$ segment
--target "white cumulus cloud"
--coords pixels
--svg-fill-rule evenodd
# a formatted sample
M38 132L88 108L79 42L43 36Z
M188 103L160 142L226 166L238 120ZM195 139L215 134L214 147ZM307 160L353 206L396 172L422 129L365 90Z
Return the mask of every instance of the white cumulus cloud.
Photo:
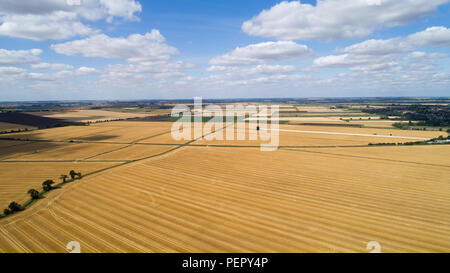
M112 21L114 17L120 17L124 18L128 20L139 20L135 13L143 11L140 3L136 1L132 0L133 1L127 0L100 0L101 5L106 9L108 16L108 21Z
M145 35L137 34L129 35L127 38L121 37L116 38L108 36L104 34L94 35L85 39L72 41L64 43L51 45L51 47L56 53L72 56L99 57L111 59L124 59L130 62L142 62L160 60L167 60L172 55L179 54L177 49L166 44L164 38L159 31L155 29Z
M132 0L82 0L79 5L70 4L70 0L29 0L25 1L9 0L2 0L0 3L0 35L29 39L38 41L49 40L60 40L70 38L77 36L85 36L90 35L98 31L86 24L86 21L94 21L105 19L109 22L112 22L114 18L121 18L125 20L138 20L136 13L141 12L142 8L139 2Z
M18 65L38 63L40 60L39 54L40 55L42 54L42 50L38 49L24 50L12 50L0 49L0 66L14 66Z
M448 0L318 0L316 5L304 4L299 1L288 2L284 1L261 13L253 18L243 23L242 30L250 35L266 37L275 37L282 40L310 40L314 39L327 41L340 39L368 37L376 28L402 25L416 20L435 11L438 6L448 2Z
M406 37L400 37L384 40L377 40L371 39L347 47L338 51L346 53L339 55L330 55L318 58L313 61L313 67L346 67L352 70L368 71L375 70L391 70L395 67L399 67L400 62L408 62L409 68L413 70L418 67L434 69L433 64L437 59L447 57L447 54L435 53L430 53L418 51L413 51L422 46L443 47L450 47L450 29L443 27L432 27L423 31L412 34Z
M312 50L305 45L298 44L291 41L279 41L277 42L265 42L256 44L252 44L244 47L238 47L231 52L214 58L210 60L210 64L216 66L223 66L250 65L261 64L270 61L279 60L298 59L308 57L312 55Z
M434 27L430 27L423 31L408 36L408 41L413 44L421 46L444 47L450 47L450 29L442 26L436 26Z
M31 67L34 69L40 69L57 70L69 70L74 68L73 66L65 64L52 63L48 63L40 62L42 63L31 64Z
M405 41L401 38L391 38L393 39L381 40L377 40L373 39L367 40L363 42L349 46L341 50L341 51L349 53L357 54L378 55L382 55L398 53L407 52L413 50L413 45Z

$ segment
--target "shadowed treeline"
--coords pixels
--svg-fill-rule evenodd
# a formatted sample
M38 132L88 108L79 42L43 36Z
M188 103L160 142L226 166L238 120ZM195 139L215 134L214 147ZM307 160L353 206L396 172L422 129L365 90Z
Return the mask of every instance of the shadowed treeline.
M68 126L76 126L85 125L84 123L78 122L69 121L61 119L44 117L29 114L20 112L4 112L0 114L0 122L4 122L24 125L37 127L38 128L48 128Z

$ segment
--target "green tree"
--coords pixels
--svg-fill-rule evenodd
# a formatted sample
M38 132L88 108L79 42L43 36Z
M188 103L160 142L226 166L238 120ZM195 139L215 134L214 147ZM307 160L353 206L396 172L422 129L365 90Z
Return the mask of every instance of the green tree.
M49 191L53 189L52 185L55 183L53 180L47 180L43 182L42 185L44 191Z
M34 189L31 189L26 193L30 194L31 198L34 199L38 199L39 197L39 193L38 191Z
M73 170L71 170L69 174L72 180L75 180L76 172Z
M66 181L68 177L68 176L63 174L63 175L60 176L60 179L64 182L62 183L66 183Z
M81 172L80 172L76 174L79 180L80 179L82 178L82 176Z
M11 202L8 207L9 209L12 213L17 212L22 210L22 209L21 205L15 202Z

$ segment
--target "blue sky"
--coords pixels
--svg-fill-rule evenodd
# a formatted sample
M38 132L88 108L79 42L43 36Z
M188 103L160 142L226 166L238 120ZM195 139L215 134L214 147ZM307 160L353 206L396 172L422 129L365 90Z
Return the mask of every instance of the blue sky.
M219 1L200 0L192 1L82 0L77 5L76 0L37 0L21 1L5 0L0 3L0 101L37 100L118 99L122 100L191 98L198 95L206 98L392 96L448 96L450 84L450 32L449 25L450 6L447 0L364 0L280 1L237 0Z

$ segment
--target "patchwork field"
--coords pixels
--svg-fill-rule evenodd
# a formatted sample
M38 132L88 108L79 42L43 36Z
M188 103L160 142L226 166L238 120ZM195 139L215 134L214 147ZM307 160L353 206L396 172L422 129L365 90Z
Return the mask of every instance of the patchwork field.
M62 119L75 122L92 122L110 120L127 119L129 118L144 117L149 115L144 113L130 112L119 112L100 110L71 110L73 111L57 112L42 112L32 113L33 115L37 115L50 118L55 118Z
M261 141L173 140L170 133L172 124L167 122L111 122L9 134L0 137L11 139L0 141L0 206L6 207L12 200L22 203L29 199L26 192L30 187L39 189L43 180L50 179L57 181L60 175L72 169L91 175L53 191L24 211L0 220L0 252L66 252L66 244L71 241L79 241L83 252L366 252L367 241L379 241L383 252L450 252L450 162L448 145L428 146L368 147L367 143L416 141L448 134L441 132L392 130L388 129L280 125L280 150L272 152L260 152Z
M122 143L135 142L159 134L170 133L172 124L168 122L131 122L125 121L123 122L91 124L90 126L74 126L48 129L36 131L15 133L6 135L0 137L16 138L24 140L36 140L71 141L100 142L104 143L111 142L124 142Z
M87 160L95 157L124 147L124 145L118 144L109 144L87 143L75 144L77 143L66 143L56 147L52 147L34 151L29 153L7 158L10 160L28 161L29 160L55 160L53 159L62 160ZM39 143L39 145L47 145L47 143Z
M8 132L14 130L22 130L27 129L32 130L30 129L35 129L35 127L26 125L17 124L2 122L0 122L0 132L4 132L4 131Z
M401 143L419 141L439 137L440 135L447 136L447 132L431 131L413 131L390 129L368 128L358 128L323 126L282 125L280 125L279 138L279 146L344 146L367 145L370 143ZM250 141L248 136L249 132L247 126L247 140L242 141L218 140L208 141L203 139L195 142L193 144L214 145L229 145L246 146L259 145L262 143L266 144L270 142L261 140L255 141ZM156 138L149 140L153 142ZM234 138L237 139L236 133Z

